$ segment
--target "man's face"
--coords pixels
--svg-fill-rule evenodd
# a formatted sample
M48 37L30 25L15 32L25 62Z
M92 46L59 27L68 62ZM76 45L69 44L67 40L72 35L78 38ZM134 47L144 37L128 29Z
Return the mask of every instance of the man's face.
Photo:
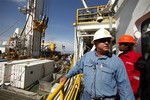
M128 45L128 43L119 43L119 46L118 47L120 51L125 51L127 49Z
M111 38L104 38L102 39L96 40L95 43L96 47L98 51L105 52L109 51L110 48Z

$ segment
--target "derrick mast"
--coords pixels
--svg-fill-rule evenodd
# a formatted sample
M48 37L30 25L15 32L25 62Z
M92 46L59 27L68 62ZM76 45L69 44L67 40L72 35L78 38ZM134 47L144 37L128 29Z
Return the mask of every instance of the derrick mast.
M25 45L27 49L26 48L26 52L27 56L38 57L40 56L41 44L41 28L43 27L41 27L39 22L42 20L40 17L43 16L44 6L44 0L29 0L27 8L29 12L27 14L27 21L25 33L26 39Z
M27 7L25 7L22 9L20 10L24 13L27 14L25 29L25 31L22 35L25 39L25 46L24 55L28 57L38 58L40 56L41 46L42 37L45 37L45 30L47 27L48 19L44 14L44 1L46 0L28 0L28 2Z
M44 16L44 1L46 0L28 0L27 5L27 7L25 6L22 8L19 7L18 9L24 14L26 14L26 21L23 29L16 28L16 29L12 37L10 37L8 47L8 51L7 53L8 59L22 59L32 57L32 58L36 58L40 57L41 49L41 44L45 36L45 31L47 27L48 21L48 16L47 18L45 14Z

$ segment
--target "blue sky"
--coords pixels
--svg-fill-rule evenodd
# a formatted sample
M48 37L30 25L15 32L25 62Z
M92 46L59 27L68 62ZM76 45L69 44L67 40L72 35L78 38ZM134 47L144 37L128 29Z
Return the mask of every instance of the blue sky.
M47 0L47 6L46 4L47 10L46 8L46 13L49 18L48 27L46 30L45 42L52 42L56 43L56 50L61 50L61 46L62 44L65 45L65 50L68 51L73 51L74 49L74 31L73 24L75 21L76 14L76 10L79 8L84 8L83 4L82 4L81 0ZM0 0L0 41L4 40L8 40L9 38L14 32L17 27L23 29L25 23L26 17L26 15L23 15L20 11L19 13L18 7L22 7L27 5L27 0ZM88 7L93 6L106 4L109 1L107 0L86 0Z

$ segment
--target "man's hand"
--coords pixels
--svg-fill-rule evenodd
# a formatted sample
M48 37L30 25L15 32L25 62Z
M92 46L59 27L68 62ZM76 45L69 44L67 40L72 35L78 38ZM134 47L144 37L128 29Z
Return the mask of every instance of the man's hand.
M61 82L65 83L66 82L68 78L66 76L62 76L60 79L59 83L63 83Z

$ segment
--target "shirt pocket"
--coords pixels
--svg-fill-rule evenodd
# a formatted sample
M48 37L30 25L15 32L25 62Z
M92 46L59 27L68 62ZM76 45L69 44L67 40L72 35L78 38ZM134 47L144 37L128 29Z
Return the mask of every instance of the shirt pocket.
M83 69L83 74L88 76L91 75L92 75L93 71L93 64L85 64L84 68Z
M103 82L105 83L110 82L112 81L114 77L113 76L113 71L114 73L113 69L109 68L111 67L106 67L102 66L104 67L100 67L102 74L101 74Z

